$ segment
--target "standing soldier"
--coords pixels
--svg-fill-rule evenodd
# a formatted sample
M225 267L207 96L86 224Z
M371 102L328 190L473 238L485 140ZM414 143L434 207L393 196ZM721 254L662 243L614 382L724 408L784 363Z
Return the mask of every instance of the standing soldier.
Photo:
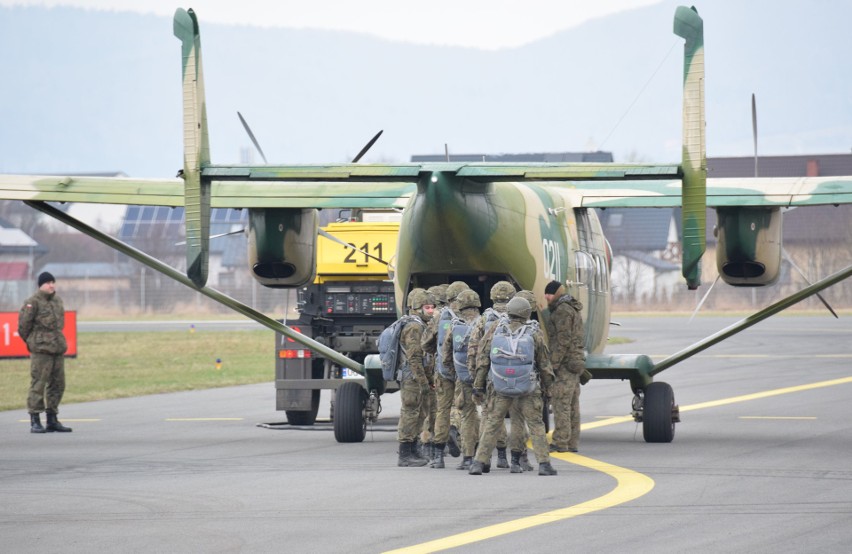
M502 360L512 378L505 378L506 386L501 383L495 383L491 409L487 413L486 420L474 461L469 471L470 475L481 475L485 470L485 464L489 462L496 442L498 429L504 425L505 414L516 404L529 427L534 450L539 466L539 475L549 476L558 474L550 463L546 435L542 418L542 390L548 391L554 380L547 349L542 336L527 324L531 313L531 305L522 297L514 297L507 305L508 322L501 320L482 340L477 358L477 370L474 391L477 396L483 396L486 372L495 372L494 365ZM518 467L520 452L512 452L513 464ZM494 380L500 380L499 374L495 373Z
M425 466L428 460L417 455L415 441L420 430L419 417L422 400L432 386L423 364L423 356L421 340L425 325L424 320L430 317L434 308L427 292L421 289L414 289L408 295L409 315L416 316L404 326L400 334L399 343L402 356L399 369L401 405L398 429L399 453L398 467Z
M525 471L532 471L534 468L529 462L526 445L529 435L523 415L514 404L513 409L510 413L511 419L511 427L509 439L509 444L512 455L512 463L509 470L513 473L519 473ZM541 336L543 332L538 325L537 310L537 303L535 295L530 290L522 290L516 293L517 297L523 298L528 301L531 307L531 312L529 324L534 326L535 332ZM542 417L544 417L544 406L542 412ZM542 342L545 342L542 335ZM516 457L516 452L519 453Z
M19 314L18 335L24 340L31 355L31 381L27 402L28 410L31 420L31 433L60 432L72 432L71 428L66 427L59 422L57 416L58 410L65 388L64 355L67 349L66 339L63 334L64 322L64 307L62 301L55 291L55 280L52 274L43 271L38 278L38 291L26 300ZM41 426L40 415L42 411L46 412L47 421L46 428Z
M501 314L506 313L507 303L514 297L516 290L514 286L507 281L499 281L492 286L490 293L493 306L485 311L473 327L468 344L468 368L471 376L476 376L479 366L478 361L480 341L487 331L491 329ZM497 468L508 468L509 464L506 456L507 434L504 421L498 430L496 441L498 453L498 459ZM490 378L488 378L486 388L483 410L483 419L491 406L493 397ZM481 426L479 441L481 442L485 426ZM486 472L490 471L490 458L485 468ZM505 411L502 415L505 419Z
M585 371L584 339L585 335L582 320L582 304L566 292L564 285L555 279L546 286L545 295L550 313L547 329L551 352L551 360L556 378L552 393L552 404L554 416L554 428L550 450L557 452L577 452L580 433L580 409L579 405L580 377Z
M432 286L426 290L434 304L433 316L428 321L421 340L424 357L424 367L429 375L435 376L437 359L434 339L437 333L438 315L447 306L446 293L446 287ZM419 453L428 459L430 468L434 460L434 431L436 414L437 398L435 389L431 387L423 400L419 417L421 432L417 443L425 450Z
M467 400L461 406L462 452L464 456L460 467L468 468L473 458L479 429L479 420L476 407L472 400L472 384L469 379L463 379L467 374L467 334L463 334L462 330L469 327L479 315L480 299L475 291L467 289L459 293L452 305L457 314L451 322L441 346L441 359L443 370L438 380L440 393L439 394L438 418L436 424L436 440L439 457L434 467L444 469L443 447L450 435L449 427L451 407L454 402L459 404L456 390L461 388L461 397ZM456 372L457 367L465 373L460 377ZM464 388L469 389L465 396Z

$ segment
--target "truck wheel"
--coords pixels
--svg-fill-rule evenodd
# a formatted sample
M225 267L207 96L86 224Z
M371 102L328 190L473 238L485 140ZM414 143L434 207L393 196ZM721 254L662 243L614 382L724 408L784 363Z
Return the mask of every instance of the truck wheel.
M285 411L285 412L289 425L306 426L314 425L317 415L319 407L320 393L319 389L312 390L311 409L307 411Z
M364 417L364 410L366 406L367 394L363 387L358 382L348 382L337 388L334 421L333 425L335 438L338 442L362 442L366 435L366 421Z

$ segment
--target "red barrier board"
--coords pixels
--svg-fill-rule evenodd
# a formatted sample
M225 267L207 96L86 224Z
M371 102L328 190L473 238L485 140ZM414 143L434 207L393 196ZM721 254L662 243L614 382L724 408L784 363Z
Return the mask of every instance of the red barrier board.
M29 357L29 352L25 343L19 336L17 332L18 326L18 312L0 312L0 358L24 358ZM67 357L76 357L77 353L77 344L76 311L65 312L65 325L63 331L68 344L68 350L65 355Z

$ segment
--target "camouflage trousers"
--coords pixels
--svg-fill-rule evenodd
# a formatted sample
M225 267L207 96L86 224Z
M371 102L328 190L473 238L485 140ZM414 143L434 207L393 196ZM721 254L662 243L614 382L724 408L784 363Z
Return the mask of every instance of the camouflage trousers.
M475 403L473 399L473 388L471 384L466 384L456 380L455 391L455 406L460 413L461 419L461 426L460 426L462 446L461 447L463 457L474 457L476 446L479 440L480 430L480 417Z
M552 436L552 443L561 449L577 449L580 436L580 417L579 396L580 392L579 375L563 370L557 372L556 379L552 387L552 394L551 403L554 416L554 428Z
M508 445L511 451L516 452L522 452L526 450L526 443L529 438L528 426L524 415L520 409L517 402L513 404L509 411L511 424L509 434ZM541 412L537 418L543 422Z
M450 418L453 402L455 390L455 382L444 378L440 376L436 376L436 414L434 428L434 442L437 444L446 444L449 436Z
M500 395L495 396L487 413L480 444L476 452L475 460L484 464L490 461L493 450L497 443L497 433L500 428L505 429L504 419L506 414L514 408L520 412L529 427L534 453L539 464L549 462L548 444L542 419L542 405L541 394L538 388L531 394L518 397L507 397Z
M31 353L31 382L27 402L28 412L32 414L44 412L58 414L58 407L62 399L65 387L64 356L40 353Z
M486 387L486 398L482 412L483 421L494 407L494 401L497 396L494 391L492 383L489 378ZM496 446L499 448L507 448L507 432L505 422L506 410L501 414L502 420L502 425L498 428L496 436ZM482 442L485 431L485 427L483 424L480 428L480 432L479 441Z
M428 388L424 390L420 411L418 417L419 427L421 431L420 436L421 443L429 442L433 440L436 417L436 405L437 407L436 390Z
M421 408L422 400L428 387L421 387L414 378L403 380L400 384L401 407L398 428L398 442L414 442L420 430L421 423L419 419Z

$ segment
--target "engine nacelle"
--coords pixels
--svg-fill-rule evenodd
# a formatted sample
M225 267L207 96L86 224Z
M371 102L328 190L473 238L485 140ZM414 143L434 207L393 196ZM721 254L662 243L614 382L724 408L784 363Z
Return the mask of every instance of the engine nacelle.
M774 284L779 276L782 246L782 215L779 208L727 207L717 209L717 226L713 233L717 239L716 261L719 274L726 283L736 286L762 286Z
M261 284L268 287L296 287L312 281L316 273L318 217L317 209L279 208L265 208L249 210L249 266L254 277Z

